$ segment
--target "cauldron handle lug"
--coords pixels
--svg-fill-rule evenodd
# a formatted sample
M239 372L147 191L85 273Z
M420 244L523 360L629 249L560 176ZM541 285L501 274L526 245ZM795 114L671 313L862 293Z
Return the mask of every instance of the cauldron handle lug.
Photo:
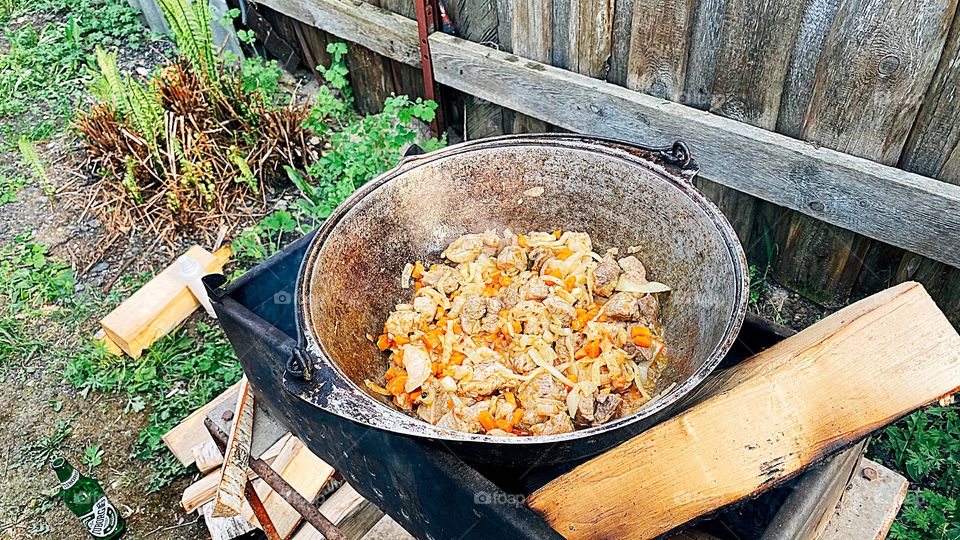
M285 366L288 375L293 378L307 381L311 381L313 374L314 359L313 355L304 348L299 345L293 348Z

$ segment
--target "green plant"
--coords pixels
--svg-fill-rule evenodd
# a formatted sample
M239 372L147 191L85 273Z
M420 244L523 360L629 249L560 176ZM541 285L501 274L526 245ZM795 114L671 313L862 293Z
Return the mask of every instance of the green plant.
M102 459L105 453L99 444L95 444L86 448L80 459L81 463L87 466L88 472L92 472L93 469L102 463Z
M930 539L949 540L957 540L960 536L960 511L958 511L958 499L947 497L928 489L916 491L910 491L907 495L900 515L895 523L891 526L889 537L895 540L926 540Z
M72 426L66 421L60 419L51 434L44 436L29 444L22 447L21 450L25 457L26 462L34 467L38 470L42 468L50 458L61 451L63 443L73 432Z
M0 206L17 201L17 192L25 186L27 182L23 176L14 174L8 175L4 174L0 176Z
M36 309L48 302L53 302L63 299L72 293L75 285L75 275L70 266L60 261L49 259L46 246L32 242L30 236L23 235L15 238L13 242L0 249L0 298L4 298L7 311L18 311L31 308Z
M158 0L159 5L170 28L182 57L188 62L195 72L204 76L208 88L219 88L218 64L215 57L212 33L210 24L211 14L208 2L191 2L187 0Z
M761 273L756 265L750 265L749 268L749 304L752 306L756 306L760 299L765 287L767 277L770 270L769 264Z

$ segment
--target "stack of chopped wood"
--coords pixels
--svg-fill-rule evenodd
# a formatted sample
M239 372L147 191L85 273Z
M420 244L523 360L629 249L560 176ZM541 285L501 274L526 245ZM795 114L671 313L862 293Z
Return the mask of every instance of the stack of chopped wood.
M184 490L180 503L187 512L197 512L202 515L213 540L228 540L245 535L255 528L262 528L244 492L248 478L279 538L310 540L324 538L296 510L247 466L254 434L253 425L255 410L252 396L245 378L192 414L162 437L173 455L185 466L196 465L202 476ZM276 437L266 449L254 456L264 461L308 501L317 502L322 491L328 493L319 510L333 523L351 531L350 537L360 537L383 516L382 512L362 497L348 484L331 481L335 470L316 456L294 435L273 430ZM208 417L224 420L230 431L226 459L203 422ZM260 430L257 435L271 436L262 432L270 430Z

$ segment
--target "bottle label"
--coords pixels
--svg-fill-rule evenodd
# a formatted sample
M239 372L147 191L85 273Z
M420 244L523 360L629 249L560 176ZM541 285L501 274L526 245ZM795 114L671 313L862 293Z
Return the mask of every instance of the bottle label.
M71 473L70 477L65 481L61 483L61 486L64 491L72 487L79 479L79 473L74 469Z
M119 518L117 510L111 505L106 496L102 496L93 506L90 513L80 517L80 521L86 526L92 536L96 538L104 538L109 536L115 532L118 526Z

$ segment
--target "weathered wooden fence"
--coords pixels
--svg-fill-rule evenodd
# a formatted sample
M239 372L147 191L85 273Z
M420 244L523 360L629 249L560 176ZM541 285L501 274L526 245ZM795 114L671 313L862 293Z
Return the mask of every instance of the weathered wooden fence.
M701 165L700 187L717 202L735 226L751 261L762 268L769 263L778 281L829 307L910 278L922 282L955 324L960 322L960 77L960 21L954 0L448 0L442 2L459 38L437 33L430 38L436 77L443 86L447 117L471 138L507 133L560 129L654 143L685 138ZM423 94L413 0L260 0L258 7L307 62L322 63L328 59L323 47L331 40L341 39L354 43L347 58L360 108L374 111L390 93Z

